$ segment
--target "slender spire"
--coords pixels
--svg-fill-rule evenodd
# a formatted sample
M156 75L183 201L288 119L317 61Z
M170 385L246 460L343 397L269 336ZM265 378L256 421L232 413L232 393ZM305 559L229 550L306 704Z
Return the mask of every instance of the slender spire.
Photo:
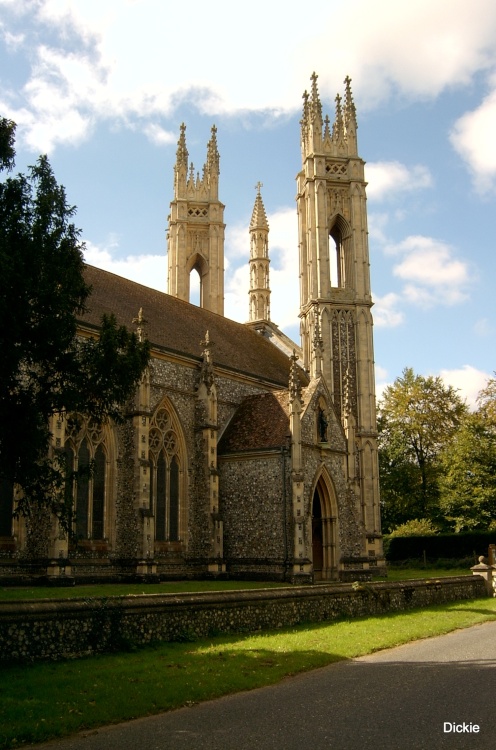
M350 154L357 154L357 143L356 134L357 128L356 109L353 98L351 88L351 79L348 75L344 80L345 86L344 117L344 122L346 134L346 139L348 143L348 150Z
M214 124L211 129L211 137L208 143L207 148L207 160L206 165L208 170L214 170L219 174L219 163L220 157L217 145L217 139L216 137L217 129Z
M321 125L322 125L322 105L320 99L317 82L318 76L314 71L311 76L312 85L311 88L311 99L312 119Z
M255 186L257 193L250 223L250 230L257 229L263 229L268 232L269 227L264 206L262 199L260 190L264 183L258 182Z
M345 119L346 123L354 121L356 126L356 109L353 98L351 88L351 79L348 75L344 80L345 86L345 100L344 105Z
M342 98L338 93L335 98L336 108L335 121L333 125L333 131L332 135L333 141L339 141L343 139L344 135L344 128L342 108Z
M178 147L176 153L176 167L183 166L187 171L188 165L188 152L186 146L186 138L185 136L186 126L183 122L180 127L180 136L178 142Z
M261 194L262 183L259 181L255 186L257 192L249 229L250 237L250 258L249 262L250 278L249 301L249 322L270 321L269 257L268 250L268 242L269 226Z

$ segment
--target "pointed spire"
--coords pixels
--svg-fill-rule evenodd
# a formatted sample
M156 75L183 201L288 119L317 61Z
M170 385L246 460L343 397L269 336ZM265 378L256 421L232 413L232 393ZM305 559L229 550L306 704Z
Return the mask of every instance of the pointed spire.
M185 134L186 126L183 122L180 127L180 136L178 142L178 147L176 153L176 163L177 167L182 166L187 170L188 164L188 151L187 151Z
M195 184L195 174L194 165L192 161L190 164L188 182L188 188L194 188Z
M249 302L249 322L270 321L269 255L268 250L268 243L269 227L261 193L262 184L260 180L255 186L257 193L249 229L250 237L250 259L249 263L250 277Z
M314 121L316 118L318 122L322 123L322 106L319 95L317 82L318 76L314 71L311 76L312 85L311 88L311 102L312 114Z
M265 210L260 190L263 185L260 181L254 186L257 191L254 207L250 223L250 230L257 229L263 229L269 232L269 227Z
M220 156L218 151L216 134L218 130L214 124L211 129L211 137L208 143L207 148L207 169L214 170L218 173L219 171L219 164Z
M342 108L342 98L338 93L335 98L336 106L336 110L335 121L333 125L333 129L332 136L333 141L339 141L343 139L344 135L344 128Z
M356 109L353 98L351 88L351 79L348 75L344 80L345 86L345 100L344 105L345 123L354 122L356 127Z
M324 122L325 123L324 128L324 140L328 138L330 138L330 119L328 115L326 115Z

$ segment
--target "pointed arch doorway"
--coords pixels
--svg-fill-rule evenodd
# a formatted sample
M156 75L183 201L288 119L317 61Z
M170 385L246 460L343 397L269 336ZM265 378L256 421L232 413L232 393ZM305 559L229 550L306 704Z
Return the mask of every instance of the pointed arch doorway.
M312 538L313 572L315 581L328 580L334 580L338 578L337 557L337 524L336 503L332 485L321 475L315 487L312 504Z

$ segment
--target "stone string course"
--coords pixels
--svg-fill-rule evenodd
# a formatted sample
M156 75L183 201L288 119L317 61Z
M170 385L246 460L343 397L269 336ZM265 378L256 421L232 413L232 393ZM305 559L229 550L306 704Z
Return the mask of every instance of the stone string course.
M325 585L179 595L147 595L91 599L21 601L0 603L0 661L23 662L41 660L58 660L141 646L158 641L183 641L223 633L243 632L286 627L304 623L373 615L485 596L484 580L479 576L466 576L427 581L423 580L393 583Z

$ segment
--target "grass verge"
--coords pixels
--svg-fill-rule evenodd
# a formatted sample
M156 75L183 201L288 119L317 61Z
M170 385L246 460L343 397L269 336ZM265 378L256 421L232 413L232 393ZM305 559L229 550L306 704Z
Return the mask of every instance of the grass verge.
M104 597L149 594L160 594L195 593L213 591L220 591L280 587L287 584L272 582L210 581L178 581L153 584L134 583L126 584L118 584L106 583L65 587L42 586L38 587L0 587L0 601L6 601L49 598L54 599Z
M14 748L28 742L38 742L95 727L161 712L235 692L273 684L286 676L422 638L441 634L496 618L496 599L482 599L402 613L391 613L382 616L295 627L275 632L263 632L248 636L223 636L192 643L163 643L131 653L104 655L81 660L3 668L0 677L0 749Z
M273 588L291 585L286 583L270 582L219 581L212 580L206 581L193 581L184 581L165 582L154 584L133 583L127 584L118 584L106 583L65 587L42 586L38 587L0 587L0 601L8 601L42 599L89 598L149 594L159 594L196 593L212 591L244 590L262 588ZM407 568L390 566L388 570L388 577L380 580L395 581L414 579L424 579L463 575L471 575L469 568L455 568L451 569L437 568Z

